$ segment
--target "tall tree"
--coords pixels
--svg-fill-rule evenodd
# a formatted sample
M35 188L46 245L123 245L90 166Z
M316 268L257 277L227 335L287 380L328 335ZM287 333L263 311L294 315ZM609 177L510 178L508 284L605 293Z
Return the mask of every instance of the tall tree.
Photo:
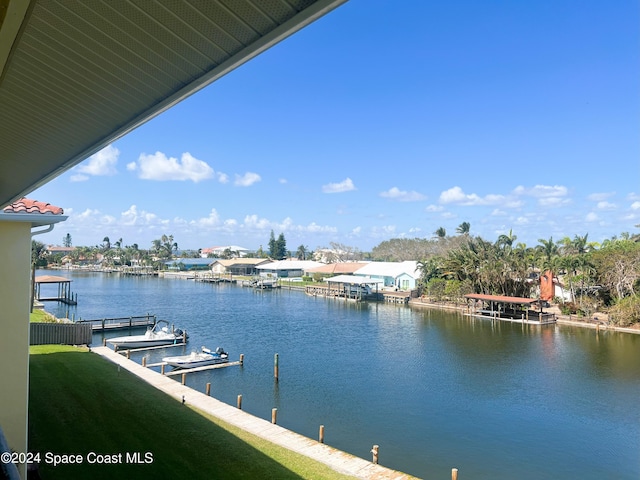
M274 232L272 229L270 233L270 238L268 243L269 255L272 258L276 259L277 257L277 245L275 237Z
M287 258L287 252L286 241L283 233L280 233L276 241L276 259L281 260Z
M446 229L443 227L439 227L434 233L434 235L440 239L445 239L446 237Z
M68 232L63 238L63 246L66 247L71 247L72 245L72 238L70 234Z
M300 245L297 250L296 253L296 258L299 260L306 260L307 257L309 253L308 249L309 248L304 245Z
M456 229L456 232L461 235L469 235L470 231L470 223L465 221L466 222L462 222Z

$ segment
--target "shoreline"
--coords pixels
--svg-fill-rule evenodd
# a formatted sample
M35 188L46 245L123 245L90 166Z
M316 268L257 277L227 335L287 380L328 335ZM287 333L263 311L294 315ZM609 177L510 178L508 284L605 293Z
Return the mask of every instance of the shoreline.
M621 333L640 334L640 325L638 328L626 327L619 327L607 324L576 320L572 320L570 315L565 315L556 313L556 324L574 326L593 329L597 331L603 330L620 332ZM425 302L418 298L416 299L410 299L409 306L424 308L430 308L456 311L468 315L466 306L455 304L441 304L430 302Z

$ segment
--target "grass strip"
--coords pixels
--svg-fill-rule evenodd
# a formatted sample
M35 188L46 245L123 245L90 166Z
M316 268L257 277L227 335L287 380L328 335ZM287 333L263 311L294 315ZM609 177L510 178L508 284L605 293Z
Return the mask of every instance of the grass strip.
M131 374L83 348L47 345L31 347L30 366L29 443L31 452L41 454L40 475L47 480L75 478L107 479L118 478L155 479L259 479L345 479L350 477L339 474L323 464L278 446L216 419L208 418L171 398ZM82 455L82 463L53 465L44 461L46 455ZM105 455L104 459L114 463L89 463L90 454ZM127 462L127 456L137 453L142 463Z

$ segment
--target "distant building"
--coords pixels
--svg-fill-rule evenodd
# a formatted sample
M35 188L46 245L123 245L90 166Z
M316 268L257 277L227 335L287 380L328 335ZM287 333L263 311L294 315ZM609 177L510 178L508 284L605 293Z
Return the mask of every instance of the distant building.
M245 257L249 252L249 250L243 247L233 245L229 246L218 246L205 248L201 249L201 258L217 258L226 255L229 251L232 257Z
M226 274L248 276L258 275L257 267L271 262L271 260L262 258L254 258L244 257L246 258L222 259L209 259L212 273L217 274Z
M290 278L303 276L307 270L323 265L322 263L308 260L281 260L257 266L256 268L261 276L265 276L281 278Z
M370 262L363 267L355 271L352 275L367 277L374 279L382 280L383 287L400 290L410 290L414 289L420 276L420 272L417 267L417 261L406 261L402 262Z

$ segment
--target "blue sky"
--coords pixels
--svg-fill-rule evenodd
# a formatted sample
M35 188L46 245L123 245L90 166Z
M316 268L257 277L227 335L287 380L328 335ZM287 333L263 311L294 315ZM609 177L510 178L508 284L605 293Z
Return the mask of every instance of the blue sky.
M471 223L471 233L491 241L510 230L531 247L544 239L587 234L595 242L625 232L637 232L640 221L640 51L639 3L635 1L454 1L449 2L353 0L141 127L28 196L63 207L69 219L38 240L58 245L69 232L75 245L99 245L104 237L147 248L163 234L172 235L183 250L233 244L252 249L267 245L271 231L284 234L290 251L302 244L312 250L337 242L367 251L385 240L398 237L429 238L441 226L451 235L462 221Z

